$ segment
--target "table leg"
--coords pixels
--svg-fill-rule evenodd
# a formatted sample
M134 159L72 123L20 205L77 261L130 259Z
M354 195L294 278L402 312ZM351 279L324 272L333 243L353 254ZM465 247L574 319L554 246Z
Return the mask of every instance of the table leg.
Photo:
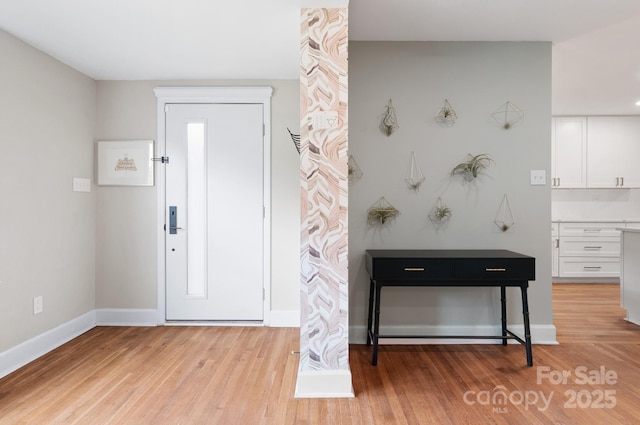
M375 286L375 316L373 326L373 332L372 336L373 342L373 350L372 365L375 366L377 365L378 351L378 344L379 340L378 336L379 334L380 312L380 296L382 284L376 283Z
M369 346L371 345L372 325L373 316L374 290L374 282L371 278L370 281L369 302L368 309L367 332L367 340L366 345Z
M503 284L501 287L501 316L502 336L504 337L502 340L502 345L505 346L507 345L507 325L506 294L506 288Z
M525 343L527 362L527 366L533 366L532 349L531 341L530 326L529 315L528 302L527 291L528 283L522 285L521 288L523 311L524 328L525 336Z

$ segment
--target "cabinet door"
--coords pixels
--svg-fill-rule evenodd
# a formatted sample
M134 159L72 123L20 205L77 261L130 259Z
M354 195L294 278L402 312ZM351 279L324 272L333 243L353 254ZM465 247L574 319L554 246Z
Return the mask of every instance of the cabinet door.
M559 238L558 223L552 223L552 236L551 240L552 246L551 245L552 259L552 277L559 277Z
M620 185L620 177L617 172L616 161L616 156L619 150L619 140L616 129L616 117L588 117L587 144L587 187L594 188L614 188Z
M640 188L640 167L637 165L640 158L640 117L632 116L627 117L618 117L616 121L616 130L618 142L616 149L616 155L617 177L619 177L619 187L628 188Z
M582 188L586 187L586 117L555 117L552 121L552 168L553 172L552 181L552 187L557 188Z

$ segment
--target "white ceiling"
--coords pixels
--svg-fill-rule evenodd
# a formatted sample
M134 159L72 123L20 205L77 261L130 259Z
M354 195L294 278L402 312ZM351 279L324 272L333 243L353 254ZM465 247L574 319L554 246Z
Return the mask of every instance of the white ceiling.
M351 40L377 40L516 41L553 41L553 110L555 114L639 114L640 84L640 0L240 0L230 1L208 0L0 0L0 28L10 33L97 80L200 79L297 79L299 71L299 14L302 7L332 7L349 5L349 36Z

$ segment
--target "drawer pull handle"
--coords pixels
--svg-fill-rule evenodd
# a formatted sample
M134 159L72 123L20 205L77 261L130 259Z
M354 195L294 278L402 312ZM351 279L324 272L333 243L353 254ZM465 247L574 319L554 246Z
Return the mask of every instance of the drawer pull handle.
M600 232L603 230L601 229L586 229L585 227L584 232Z
M425 271L425 268L421 267L406 267L405 266L404 271L411 272L421 272Z
M598 270L602 268L601 266L584 266L584 269L587 270Z
M602 246L585 246L584 249L602 249Z
M486 268L485 271L488 272L506 272L506 268Z

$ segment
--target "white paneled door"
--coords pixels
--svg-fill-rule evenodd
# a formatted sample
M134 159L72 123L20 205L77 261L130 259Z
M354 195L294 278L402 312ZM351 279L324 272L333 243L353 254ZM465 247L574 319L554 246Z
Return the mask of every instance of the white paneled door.
M263 234L264 218L263 185L263 151L264 129L262 104L170 104L165 108L166 130L166 152L169 162L165 167L166 187L166 320L219 321L263 321Z

